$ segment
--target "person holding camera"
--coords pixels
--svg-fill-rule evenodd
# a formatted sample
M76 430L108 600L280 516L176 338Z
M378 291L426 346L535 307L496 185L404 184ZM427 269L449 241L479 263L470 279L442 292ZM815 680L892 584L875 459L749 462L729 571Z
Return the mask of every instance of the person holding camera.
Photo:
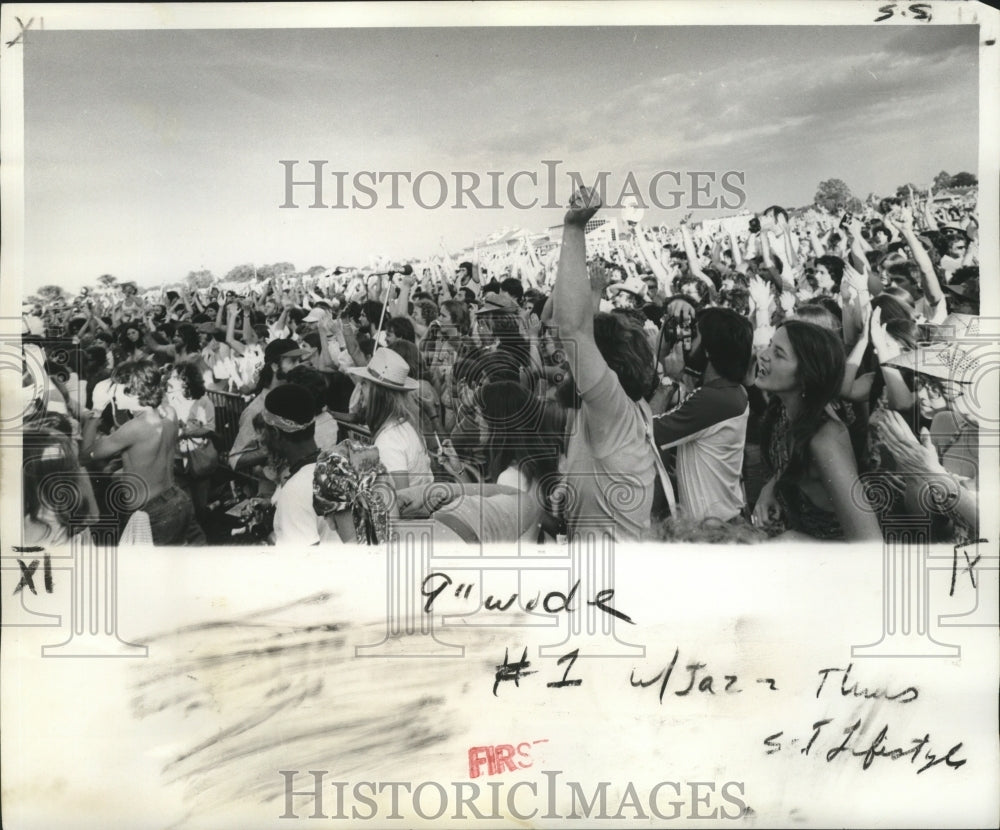
M745 506L741 477L749 410L747 390L742 386L752 360L753 328L748 319L730 309L712 307L699 311L695 319L691 349L685 358L686 370L701 374L701 385L682 404L668 412L653 418L653 435L660 454L677 447L676 467L679 509L686 518L698 521L709 518L729 521L739 517Z

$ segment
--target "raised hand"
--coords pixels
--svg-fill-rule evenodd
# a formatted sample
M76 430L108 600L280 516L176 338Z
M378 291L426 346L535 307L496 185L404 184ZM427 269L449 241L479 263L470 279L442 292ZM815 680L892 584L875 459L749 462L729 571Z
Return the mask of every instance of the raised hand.
M441 464L446 470L454 475L460 474L463 469L463 465L451 440L446 438L441 443L438 455L438 459Z
M886 409L875 413L872 417L873 424L877 429L880 438L903 472L923 474L942 474L946 471L941 464L936 450L926 429L922 430L920 440L915 436L906 422L897 412Z
M749 280L748 291L755 310L769 311L772 300L770 285L758 275Z
M596 190L592 188L581 187L572 196L569 207L564 218L564 224L583 228L590 219L595 215L602 205L600 197Z
M588 264L588 273L592 291L599 291L602 297L611 280L609 271L599 259L593 259Z
M869 336L873 347L879 359L880 363L884 363L902 354L902 348L887 331L887 325L881 323L881 309L877 308L872 312L869 322Z

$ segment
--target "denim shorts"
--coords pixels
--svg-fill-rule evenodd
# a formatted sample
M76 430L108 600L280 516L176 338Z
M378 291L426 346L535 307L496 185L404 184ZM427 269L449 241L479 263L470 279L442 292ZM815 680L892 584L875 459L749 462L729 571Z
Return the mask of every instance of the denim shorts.
M154 545L206 545L206 538L202 529L196 520L193 504L188 494L175 484L148 500L141 509L148 514Z

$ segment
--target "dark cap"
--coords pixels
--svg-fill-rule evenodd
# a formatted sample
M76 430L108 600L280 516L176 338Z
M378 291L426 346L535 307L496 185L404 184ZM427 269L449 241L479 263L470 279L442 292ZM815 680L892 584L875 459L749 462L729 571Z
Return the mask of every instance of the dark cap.
M289 338L279 338L268 343L264 351L264 358L265 364L277 363L283 357L300 357L303 353L297 342Z
M520 309L515 300L511 297L493 292L487 292L482 299L482 305L480 312L518 313Z
M978 302L980 298L979 277L972 277L960 282L955 282L944 285L945 289L968 300Z
M295 384L283 384L270 391L265 398L263 417L265 422L285 432L294 432L307 427L314 422L315 402L313 394L305 387Z

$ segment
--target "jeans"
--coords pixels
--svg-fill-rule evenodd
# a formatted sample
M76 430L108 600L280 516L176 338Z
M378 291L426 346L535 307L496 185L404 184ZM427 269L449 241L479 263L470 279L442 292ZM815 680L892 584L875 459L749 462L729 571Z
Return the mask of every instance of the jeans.
M154 545L206 545L206 538L202 529L196 519L193 504L187 493L175 484L147 501L141 509L148 513Z

